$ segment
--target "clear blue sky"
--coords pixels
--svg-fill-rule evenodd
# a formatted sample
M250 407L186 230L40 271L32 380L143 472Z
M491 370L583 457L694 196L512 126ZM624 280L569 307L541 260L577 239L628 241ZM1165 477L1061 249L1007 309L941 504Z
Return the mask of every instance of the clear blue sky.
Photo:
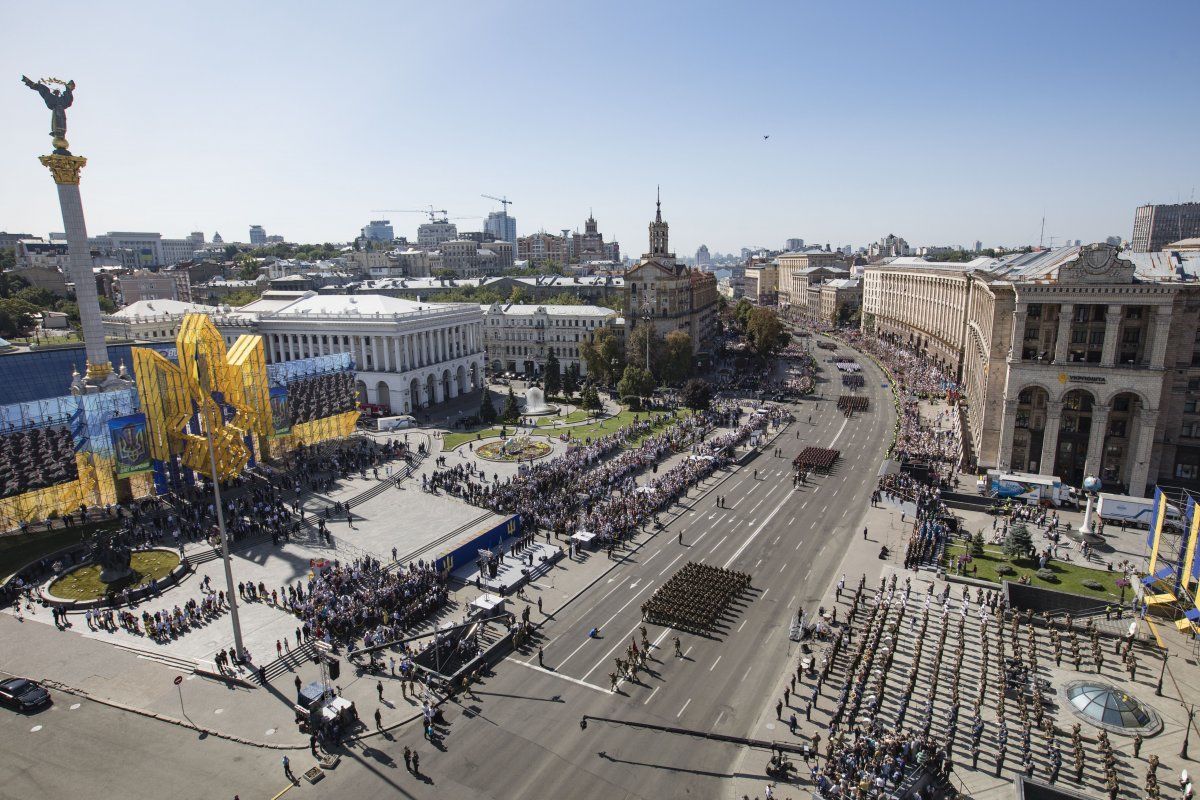
M1093 240L1130 233L1133 210L1139 203L1185 201L1200 183L1200 48L1200 2L1019 2L571 2L257 2L6 3L0 89L6 125L0 126L0 229L41 234L62 228L52 182L35 157L48 151L48 112L19 76L75 78L79 86L68 118L72 151L90 158L82 186L89 230L158 230L175 237L196 229L243 241L252 222L297 241L347 240L380 208L446 207L455 216L483 215L499 207L479 194L508 194L521 232L580 227L592 207L604 233L635 255L644 251L656 184L660 184L675 251L690 254L701 242L724 252L744 245L781 247L786 237L860 245L893 231L915 244L1035 243L1044 209L1047 235ZM392 214L398 232L413 235L421 216Z

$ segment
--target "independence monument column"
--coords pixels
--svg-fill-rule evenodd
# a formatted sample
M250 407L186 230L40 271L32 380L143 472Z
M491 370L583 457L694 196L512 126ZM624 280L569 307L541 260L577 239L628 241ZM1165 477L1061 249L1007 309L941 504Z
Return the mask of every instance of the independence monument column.
M51 78L35 82L22 75L22 82L39 93L52 113L50 134L54 147L53 154L39 157L40 162L49 169L56 184L68 247L69 277L74 284L86 349L87 369L82 385L77 381L72 390L77 393L91 393L129 386L126 380L114 374L107 352L79 187L81 168L87 164L87 158L70 154L66 137L66 110L73 102L74 81L65 82ZM64 88L54 90L47 84L53 84Z

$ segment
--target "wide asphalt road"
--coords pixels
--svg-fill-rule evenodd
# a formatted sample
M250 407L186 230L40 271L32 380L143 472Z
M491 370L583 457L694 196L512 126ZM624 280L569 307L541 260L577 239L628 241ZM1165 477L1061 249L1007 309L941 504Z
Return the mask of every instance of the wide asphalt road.
M697 490L685 500L686 512L545 624L539 634L546 668L537 667L536 649L503 661L472 697L447 704L448 735L436 746L426 742L417 726L403 732L395 742L376 744L400 762L400 769L380 768L376 758L351 756L366 767L337 775L338 790L357 797L376 797L390 791L413 797L559 798L716 797L726 793L739 750L736 746L596 722L581 730L582 715L613 717L767 739L790 739L785 725L755 728L783 673L793 667L787 632L798 607L812 608L834 579L850 536L856 536L896 417L884 377L874 364L861 357L872 409L849 420L834 407L841 380L833 365L824 364L823 401L802 403L795 421L762 456L732 472L703 498ZM611 692L607 675L641 625L639 605L689 559L752 573L753 585L730 621L713 639L681 632L684 659L673 657L673 630L649 624L649 639L656 644L651 674ZM841 449L842 457L832 473L798 489L792 489L790 459L808 444ZM423 779L405 773L399 754L405 744L421 752ZM604 638L588 639L591 626L600 626ZM725 496L729 509L717 508L716 496ZM783 457L772 456L773 446L782 447ZM822 362L830 353L813 349Z

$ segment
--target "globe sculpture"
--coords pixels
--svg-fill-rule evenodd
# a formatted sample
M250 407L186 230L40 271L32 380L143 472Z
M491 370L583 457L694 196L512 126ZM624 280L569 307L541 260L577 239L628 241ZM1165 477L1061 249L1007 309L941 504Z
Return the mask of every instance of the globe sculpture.
M1083 488L1087 495L1087 503L1083 522L1078 530L1082 534L1088 534L1092 532L1092 513L1096 494L1102 486L1101 480L1095 476L1087 476L1083 482Z
M557 413L558 409L557 406L546 404L543 390L537 387L530 387L525 392L525 406L521 414L533 416L547 415Z

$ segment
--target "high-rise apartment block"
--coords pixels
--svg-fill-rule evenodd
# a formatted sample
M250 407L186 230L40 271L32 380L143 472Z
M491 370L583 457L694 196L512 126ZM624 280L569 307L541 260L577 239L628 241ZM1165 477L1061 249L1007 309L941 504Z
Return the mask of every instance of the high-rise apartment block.
M371 241L391 243L394 239L394 230L389 220L373 220L361 229L361 235L363 239Z
M1164 250L1169 243L1181 240L1200 236L1200 202L1157 205L1144 205L1136 208L1130 247L1133 252L1154 252Z
M251 225L249 229L249 240L251 245L258 246L265 245L266 243L267 235L262 225Z
M484 232L491 234L495 239L510 242L515 249L517 245L516 218L504 212L490 212L484 223Z

